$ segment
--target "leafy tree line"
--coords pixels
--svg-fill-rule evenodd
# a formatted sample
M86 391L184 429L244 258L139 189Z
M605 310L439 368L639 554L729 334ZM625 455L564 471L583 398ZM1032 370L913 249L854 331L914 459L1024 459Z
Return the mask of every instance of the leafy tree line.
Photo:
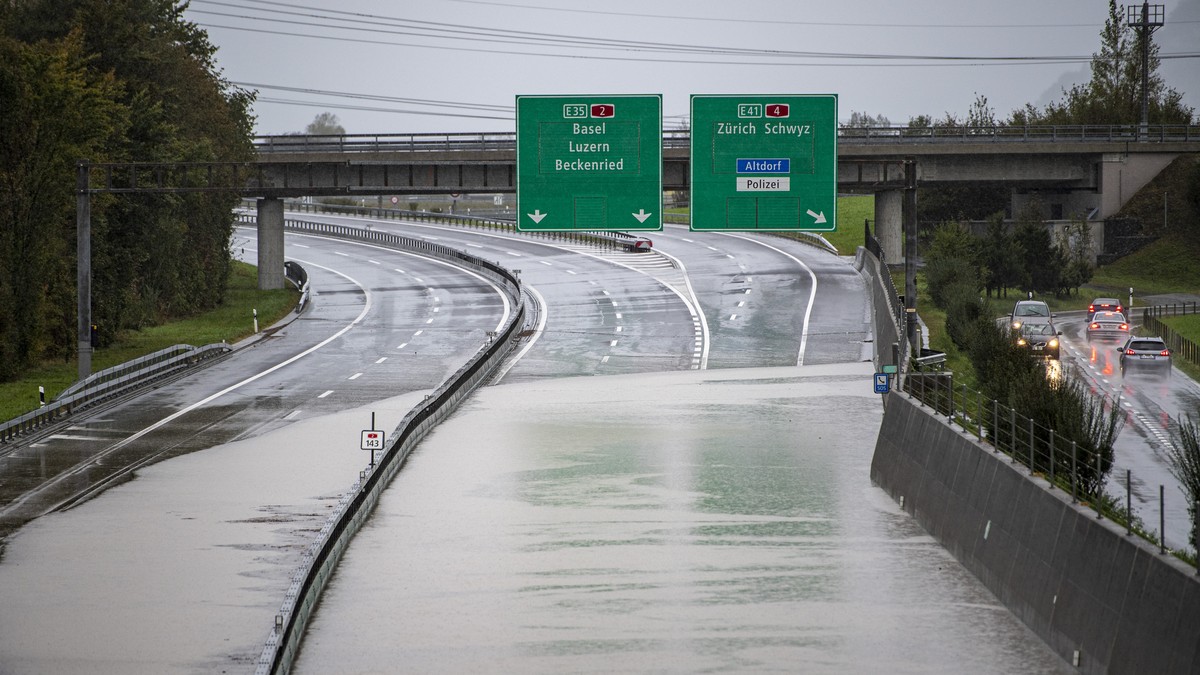
M75 354L75 163L82 158L97 162L147 161L166 162L244 161L252 157L252 94L234 87L220 76L206 32L181 17L186 4L167 0L21 0L0 3L0 208L0 379L11 379L27 367L49 357L70 360ZM210 308L222 302L230 264L229 245L236 194L195 194L187 195L92 195L93 316L104 344L120 329L135 329L164 319Z
M1078 222L1071 225L1061 237L1053 237L1044 222L1030 211L1019 215L1013 229L1008 227L1000 213L988 218L986 232L980 236L972 235L965 225L951 222L940 225L933 233L925 253L927 282L933 303L946 309L955 293L966 291L970 297L1007 297L1008 289L1017 288L1024 294L1053 294L1060 297L1069 295L1091 280L1094 270L1089 259L1090 231L1086 223Z

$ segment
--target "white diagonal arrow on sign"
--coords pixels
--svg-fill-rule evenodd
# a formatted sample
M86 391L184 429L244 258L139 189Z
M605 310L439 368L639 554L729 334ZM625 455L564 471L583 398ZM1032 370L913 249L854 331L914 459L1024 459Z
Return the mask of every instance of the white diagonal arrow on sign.
M823 224L827 222L827 220L823 212L817 213L809 209L806 213L815 219L815 224Z
M534 222L535 224L539 224L544 217L549 214L540 213L540 209L535 209L534 213L527 214Z
M639 212L631 214L637 219L639 223L643 223L653 214L645 212L644 208L640 209L639 208Z

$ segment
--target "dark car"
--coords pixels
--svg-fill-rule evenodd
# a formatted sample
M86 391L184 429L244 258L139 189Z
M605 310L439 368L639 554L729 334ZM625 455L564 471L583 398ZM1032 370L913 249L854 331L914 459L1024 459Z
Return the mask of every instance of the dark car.
M1088 320L1091 321L1097 312L1113 312L1124 313L1124 309L1119 300L1115 298L1094 298L1088 308Z
M1088 341L1101 338L1116 339L1122 342L1130 336L1130 326L1123 314L1109 311L1096 311L1086 326L1086 333Z
M1141 370L1163 372L1169 375L1171 368L1171 352L1163 339L1159 337L1147 337L1131 336L1120 349L1119 359L1121 372L1124 376L1127 370Z
M1043 301L1031 300L1021 300L1015 304L1010 317L1010 325L1013 330L1019 330L1025 322L1045 323L1050 321L1053 317L1047 304Z
M1038 322L1026 321L1014 332L1017 346L1028 349L1031 355L1036 357L1056 360L1060 358L1059 332L1052 322Z

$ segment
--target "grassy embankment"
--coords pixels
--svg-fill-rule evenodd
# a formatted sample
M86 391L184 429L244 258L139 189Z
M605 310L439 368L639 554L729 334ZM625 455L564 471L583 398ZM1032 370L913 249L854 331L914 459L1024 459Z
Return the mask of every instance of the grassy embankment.
M298 293L291 287L273 291L258 291L257 286L257 267L235 261L224 303L210 312L138 331L129 331L121 334L113 345L97 350L93 355L93 370L98 371L177 344L203 345L225 341L232 343L253 334L253 310L257 308L260 327L265 328L291 312L298 301ZM39 398L38 387L45 386L47 402L76 380L77 363L73 360L69 362L49 362L30 370L20 380L0 383L0 421L11 419L38 407Z

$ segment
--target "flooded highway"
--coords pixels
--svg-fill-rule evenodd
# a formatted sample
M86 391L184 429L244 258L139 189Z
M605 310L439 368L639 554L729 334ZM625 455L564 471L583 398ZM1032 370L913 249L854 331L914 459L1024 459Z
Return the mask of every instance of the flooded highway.
M869 305L862 280L848 260L797 242L740 236L704 238L673 228L654 239L674 260L613 252L589 252L475 232L421 226L420 235L503 261L543 296L545 327L497 386L484 387L419 447L349 551L320 605L300 656L300 672L906 672L1057 673L1066 666L867 479L882 410L871 384ZM73 510L38 517L9 539L0 566L0 673L249 673L256 661L302 553L368 458L356 445L373 412L388 430L496 323L501 308L489 289L401 258L307 237L300 257L363 279L366 292L340 293L333 278L314 290L317 310L342 308L336 316L315 313L258 347L87 423L131 432L144 417L169 414L239 380L276 352L280 362L325 339L329 346L227 396L236 414L198 407L199 424L163 427L180 449ZM86 441L54 438L49 449Z
M678 373L561 380L486 388L433 434L409 461L343 559L304 642L296 673L618 672L1059 673L1070 669L867 478L882 408L871 392L871 364L840 365Z

